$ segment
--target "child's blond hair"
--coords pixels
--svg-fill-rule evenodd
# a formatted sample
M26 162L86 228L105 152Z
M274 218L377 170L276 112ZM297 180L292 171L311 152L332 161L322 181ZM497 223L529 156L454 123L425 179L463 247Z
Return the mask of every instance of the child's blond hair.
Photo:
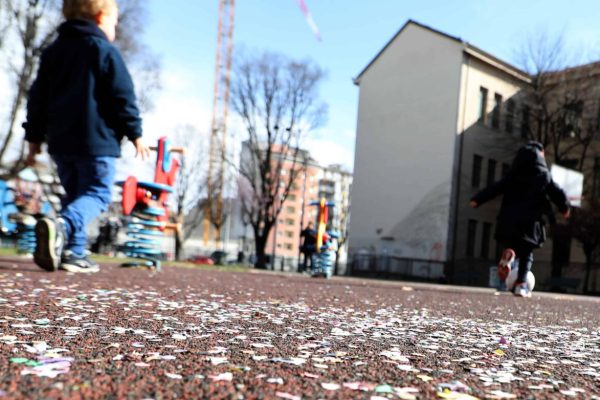
M93 19L102 12L109 12L115 9L119 9L116 0L64 0L62 10L63 14L66 19L73 19L77 18L82 19Z

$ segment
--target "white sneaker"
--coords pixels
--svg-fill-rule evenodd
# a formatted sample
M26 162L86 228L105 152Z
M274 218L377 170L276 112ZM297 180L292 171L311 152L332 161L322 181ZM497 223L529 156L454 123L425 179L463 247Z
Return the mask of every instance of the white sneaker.
M100 269L98 264L91 260L86 256L78 256L72 252L68 250L64 252L61 263L59 268L70 272L79 273L94 273L99 271Z
M520 283L515 286L514 293L515 296L520 297L530 298L531 296L531 292L527 284L528 283Z

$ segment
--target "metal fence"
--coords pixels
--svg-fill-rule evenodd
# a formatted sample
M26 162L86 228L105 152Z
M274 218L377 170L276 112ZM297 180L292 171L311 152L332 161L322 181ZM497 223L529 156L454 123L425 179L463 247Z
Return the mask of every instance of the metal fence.
M350 258L348 274L356 276L372 276L402 279L409 278L417 280L436 281L445 281L444 271L445 263L443 262L411 258L406 258L383 254L355 254Z

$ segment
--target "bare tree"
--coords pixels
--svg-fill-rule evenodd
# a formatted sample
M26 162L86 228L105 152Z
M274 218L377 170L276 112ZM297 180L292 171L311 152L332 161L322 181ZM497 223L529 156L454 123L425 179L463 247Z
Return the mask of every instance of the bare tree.
M243 146L240 164L242 213L246 215L254 232L256 259L255 268L266 268L266 254L265 249L270 232L298 176L303 169L303 159L309 156L298 148L301 137L322 123L326 110L326 105L319 100L318 87L324 76L324 72L310 61L295 61L276 54L264 53L239 58L235 66L231 90L232 107L242 121L248 136Z
M18 47L15 57L9 57L8 66L14 77L15 85L15 92L10 109L6 133L4 134L3 143L0 149L0 164L1 164L14 134L17 117L32 81L43 48L47 46L55 36L56 32L55 28L60 18L54 0L5 0L5 6L8 10L7 15L10 20L9 24L11 29L14 29L14 35L18 40ZM44 21L52 21L45 26Z
M62 2L58 0L2 0L2 15L7 19L0 19L0 33L2 38L9 37L14 39L15 48L9 49L15 53L6 59L14 81L14 92L6 129L0 149L0 163L1 165L15 133L19 112L24 104L27 93L36 72L42 51L56 36L57 28L62 20L60 6ZM151 107L150 97L160 87L159 78L160 64L143 43L143 32L146 4L138 0L119 0L120 14L119 32L116 42L126 60L133 65L132 70L142 110ZM12 170L18 170L24 154L24 144L22 144L19 159Z
M209 223L214 229L215 237L222 249L226 239L223 236L223 226L228 222L230 217L233 213L233 208L235 192L237 182L233 177L237 174L236 155L233 153L234 149L230 146L225 149L225 153L220 148L218 154L220 166L216 172L214 168L209 168L212 178L209 183L208 172L206 176L206 197L204 200L204 207L201 214L207 224L205 227L205 239L209 238L208 229L210 229ZM226 143L234 143L236 140L234 133L229 132Z
M135 82L136 93L138 100L138 105L143 113L152 109L154 105L152 101L154 96L161 88L161 65L160 58L155 54L151 50L144 41L144 32L147 25L147 9L148 5L147 1L137 0L118 0L119 8L119 23L117 27L117 38L115 43L123 56L132 72Z
M555 163L563 165L571 160L578 160L568 167L581 171L584 169L586 156L592 143L600 137L600 122L598 118L600 85L597 80L600 75L600 63L592 63L576 67L566 68L567 66L579 63L584 60L572 58L567 51L563 35L552 37L548 33L541 32L528 38L519 51L518 58L522 68L531 75L531 83L520 94L523 103L522 116L524 137L541 142L549 152Z
M0 51L4 44L7 37L7 33L11 23L11 19L8 15L9 10L8 6L8 2L1 1L0 4Z
M581 243L586 259L586 268L583 289L584 293L589 291L590 276L594 261L598 261L596 256L600 250L600 200L594 198L586 208L574 210L574 212L568 223L567 228L572 237Z
M174 146L186 147L186 154L183 159L183 163L177 177L175 198L176 196L176 222L180 224L183 229L176 234L176 243L175 256L177 260L180 260L183 253L183 246L185 242L191 235L193 231L201 225L203 217L201 211L204 205L205 199L203 196L206 185L206 171L205 144L201 139L201 134L192 126L186 125L179 128L176 132L174 140Z

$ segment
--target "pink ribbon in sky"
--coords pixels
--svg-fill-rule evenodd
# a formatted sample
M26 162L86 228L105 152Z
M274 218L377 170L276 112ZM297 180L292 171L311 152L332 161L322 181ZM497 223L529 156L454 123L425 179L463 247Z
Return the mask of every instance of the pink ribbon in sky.
M311 29L314 33L318 40L321 41L321 35L317 26L311 15L309 10L305 2L305 0L296 0L297 3L304 15Z

